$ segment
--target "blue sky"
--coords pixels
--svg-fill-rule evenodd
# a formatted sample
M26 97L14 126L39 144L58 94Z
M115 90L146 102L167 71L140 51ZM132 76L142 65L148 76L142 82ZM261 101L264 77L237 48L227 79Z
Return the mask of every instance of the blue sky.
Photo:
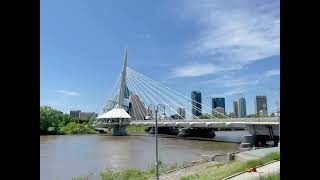
M249 114L254 112L253 105L253 97L258 94L267 95L269 112L274 111L276 106L274 89L280 87L279 79L280 73L280 17L279 1L275 0L248 1L244 0L201 0L197 1L187 0L136 1L122 0L97 0L93 1L79 0L41 0L40 7L40 93L40 105L48 105L68 113L70 109L80 109L84 111L97 111L106 100L120 72L123 59L124 49L128 47L128 64L131 68L156 80L171 88L189 96L192 90L201 90L204 103L210 103L210 97L221 96L226 97L226 112L232 111L232 100L243 95L247 101L247 110Z

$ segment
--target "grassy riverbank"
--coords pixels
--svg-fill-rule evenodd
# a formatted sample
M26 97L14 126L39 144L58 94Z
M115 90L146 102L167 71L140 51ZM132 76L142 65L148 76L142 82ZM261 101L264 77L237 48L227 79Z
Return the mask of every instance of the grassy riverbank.
M127 133L145 133L147 128L149 127L145 126L141 126L129 125L126 129Z
M244 171L250 168L265 164L266 163L275 160L280 160L280 153L272 153L260 159L256 160L252 160L245 162L233 162L225 164L220 164L214 165L198 172L194 174L194 175L181 177L180 180L198 180L217 179L222 179L237 173L240 172Z
M276 173L265 176L260 177L259 180L280 180L280 172L279 172L277 173Z
M147 180L150 178L155 176L155 165L151 165L150 167L145 170L143 170L135 168L131 168L126 170L120 171L113 170L112 168L107 168L100 173L102 180ZM159 169L160 173L164 173L178 168L177 164L167 165L160 161L159 164ZM72 178L72 180L82 180L89 179L91 178L85 177L79 177L77 178Z
M180 180L204 180L213 179L220 180L229 176L246 170L250 168L258 166L274 160L280 160L280 153L272 153L262 158L257 160L253 160L245 162L235 162L235 161L225 164L223 163L208 165L204 169L198 170L193 175L181 177ZM110 168L103 170L100 174L102 180L146 180L151 178L155 176L155 166L153 165L148 168L149 169L144 170L133 168L128 169L123 171L117 171ZM172 171L177 172L176 170L183 168L191 164L186 164L179 166L176 164L170 165L166 165L160 161L160 166L159 170L162 175ZM277 173L266 176L259 178L262 180L276 180L280 179L280 173ZM77 178L73 178L72 180L80 180L91 179L86 177L81 177Z

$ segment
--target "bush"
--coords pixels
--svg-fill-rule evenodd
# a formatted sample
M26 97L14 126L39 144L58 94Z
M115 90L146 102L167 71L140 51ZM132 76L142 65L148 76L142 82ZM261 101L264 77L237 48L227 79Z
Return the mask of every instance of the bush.
M126 129L127 132L130 133L144 133L146 131L147 127L148 126L143 126L129 125Z
M143 179L147 180L149 178L145 172L139 169L133 168L128 169L124 171L113 171L113 170L108 168L108 169L105 170L101 172L101 174L102 180L145 180Z
M89 121L87 120L83 120L75 118L71 118L70 116L52 108L47 106L41 106L40 109L40 134L50 134L54 135L61 134L86 134L97 133L91 125L91 123L86 123Z
M71 122L69 123L65 126L61 128L62 133L65 134L92 134L97 132L90 126L85 123L79 124L80 123Z

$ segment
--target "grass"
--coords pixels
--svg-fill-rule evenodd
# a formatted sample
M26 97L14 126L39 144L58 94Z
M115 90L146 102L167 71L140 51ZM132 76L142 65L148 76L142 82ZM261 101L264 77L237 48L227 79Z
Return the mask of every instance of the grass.
M101 172L100 173L101 179L104 180L146 180L150 178L155 176L155 165L151 165L145 170L143 170L135 168L131 168L126 170L118 171L111 168L107 168ZM171 165L167 165L165 164L161 161L159 161L159 168L160 174L162 174L179 168L179 167L176 163ZM70 180L85 180L89 178L81 177L76 177L78 178L73 178Z
M258 179L260 180L280 180L280 172L277 173L269 174L270 175L262 176Z
M141 126L129 125L126 129L127 132L130 133L142 133L146 132L147 126Z
M145 170L138 169L136 168L132 168L122 171L116 171L110 168L108 168L102 171L100 174L102 178L102 180L146 180L150 178L155 176L155 165L150 166ZM161 161L159 161L159 168L160 174L163 173L167 172L174 169L178 168L177 164L170 165L166 165Z
M218 164L207 166L207 168L200 171L193 175L181 177L180 180L210 180L215 179L219 180L229 176L256 166L262 165L273 160L280 160L280 153L272 153L262 158L257 160L253 160L245 162L233 162L225 164ZM155 165L151 165L145 170L135 168L131 168L126 170L120 171L113 170L112 168L107 168L100 173L102 180L146 180L150 178L155 176ZM160 175L170 171L175 170L186 165L179 166L176 164L169 165L165 165L161 160L159 163L159 167ZM280 177L279 173L277 174L273 174L269 176L265 176L260 178L260 180L278 180ZM84 180L84 178L72 178L72 180Z
M180 180L198 180L221 179L246 170L250 168L262 165L273 160L280 160L280 153L272 153L260 159L256 160L252 160L242 163L244 162L233 162L225 164L226 165L209 167L208 168L194 175L181 177Z

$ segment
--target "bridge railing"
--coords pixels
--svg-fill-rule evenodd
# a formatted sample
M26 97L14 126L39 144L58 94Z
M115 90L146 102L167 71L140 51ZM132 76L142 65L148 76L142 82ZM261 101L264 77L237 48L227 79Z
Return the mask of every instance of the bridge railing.
M158 120L158 122L279 122L279 118L277 117L263 117L259 118L229 118L205 119L183 119L165 120ZM154 121L156 120L131 120L131 122L147 122Z

